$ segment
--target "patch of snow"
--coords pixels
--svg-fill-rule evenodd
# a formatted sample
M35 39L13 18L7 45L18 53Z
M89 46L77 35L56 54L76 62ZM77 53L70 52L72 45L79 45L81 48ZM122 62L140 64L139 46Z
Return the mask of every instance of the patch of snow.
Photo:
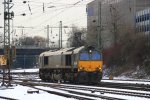
M11 70L11 72L38 72L39 70L39 68L35 68L33 69L21 69Z
M19 85L15 85L17 86L14 86L10 88L8 88L0 86L0 96L2 96L16 99L23 100L76 100L72 98L68 98L59 96L52 94L46 93L48 92L40 91L39 89L39 93L36 93L30 94L26 92L31 89L32 91L32 88L24 86Z

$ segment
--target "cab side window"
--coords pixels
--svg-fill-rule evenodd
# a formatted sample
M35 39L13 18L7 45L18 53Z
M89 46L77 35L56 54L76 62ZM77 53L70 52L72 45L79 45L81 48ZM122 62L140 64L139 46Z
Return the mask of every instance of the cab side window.
M48 56L45 56L44 59L44 66L47 65L48 65Z

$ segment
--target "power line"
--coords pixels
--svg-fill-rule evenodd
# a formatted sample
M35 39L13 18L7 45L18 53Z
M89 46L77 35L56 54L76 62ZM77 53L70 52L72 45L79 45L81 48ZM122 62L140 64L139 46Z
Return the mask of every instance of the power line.
M69 5L76 5L74 4L68 4ZM66 5L66 4L64 5L65 7ZM44 2L39 2L42 3ZM30 11L31 13L31 8ZM29 2L31 2L30 0ZM79 5L79 4L78 3L78 5ZM57 5L57 7L58 7L58 6ZM29 6L29 8L30 8L30 7ZM39 12L39 11L38 10L38 12ZM33 13L34 13L34 12L33 11Z
M52 18L59 15L59 13L65 12L63 10L65 10L66 8L69 8L70 6L69 7L63 7L58 9L54 9L54 10L52 10L52 12L55 12L61 10L60 12L51 17ZM43 17L43 12L40 13L40 15L34 16L34 18L32 18L34 20L38 18L40 18L41 15ZM51 11L51 9L49 11L45 12L46 14L51 14L51 13L49 13ZM50 19L45 20L45 22ZM31 13L34 14L34 12ZM26 21L26 20L23 20L23 21ZM40 12L38 11L38 12ZM31 20L31 18L30 19ZM71 6L72 7L72 6ZM45 17L45 16L44 17ZM22 22L22 21L21 21Z
M69 6L71 7L67 7L65 8L61 11L53 16L47 19L41 23L40 24L47 22L50 18L51 19L55 18L59 15L67 10L69 9L67 8L71 8L75 6Z
M38 10L40 8L41 10L41 5L40 7L38 6L34 7L32 7L32 11L33 10ZM19 12L15 12L18 13L22 13L30 10L27 9L25 10L23 10ZM19 8L21 7L18 7L18 4L17 7ZM24 4L23 3L23 5L24 5ZM37 9L37 8L38 8L38 9Z
M57 2L59 3L55 3L51 2L51 3L44 2L46 4L61 4L56 6L57 7L54 7L58 9L51 9L47 11L46 7L49 5L45 5L45 14L43 15L42 9L42 5L40 7L38 6L37 8L36 6L34 11L32 7L31 10L32 10L32 14L39 14L36 16L32 17L25 20L23 19L24 20L19 23L23 23L28 20L32 20L32 21L37 19L38 18L42 17L41 18L46 17L44 15L47 14L52 14L48 12L54 12L54 14L57 10L58 12L57 13L51 16L51 17L46 19L39 24L37 25L35 25L35 27L42 26L44 24L46 23L44 22L48 22L49 18L51 20L54 18L55 18L62 13L69 9L69 8L76 7L84 5L85 4L80 4L78 3L82 3L86 2L84 1L81 2L81 0L80 1L80 2L79 1L75 3L71 4L65 4L61 3ZM33 4L35 2L33 1L32 3L32 0L29 1L31 5L29 6L33 7L31 6L35 4ZM35 11L36 9L41 9L41 13L39 13L39 10L36 12ZM37 3L37 4L43 4L43 2L37 2L39 3L36 2L35 5ZM79 20L81 20L80 18Z
M41 23L38 25L37 26L41 25L46 22L50 19L52 19L57 16L64 12L66 9L67 8L63 8L62 10L53 16L45 20Z
M67 7L66 8L70 8L80 3L82 1L79 1L75 3L74 2L73 6ZM54 15L54 17L55 17L59 15L66 10L65 9L64 7L64 10ZM49 20L49 18L44 21L42 22L44 23ZM51 19L53 18L52 16ZM41 22L40 25L42 24Z

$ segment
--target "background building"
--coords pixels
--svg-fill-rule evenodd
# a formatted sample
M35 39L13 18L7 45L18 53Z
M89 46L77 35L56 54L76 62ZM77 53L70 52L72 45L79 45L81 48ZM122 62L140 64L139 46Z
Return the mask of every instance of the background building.
M136 17L137 19L137 12L146 9L150 7L150 0L94 0L87 5L87 36L88 44L97 44L98 25L98 19L102 20L101 21L100 27L100 33L99 33L101 37L102 47L105 48L109 47L114 44L116 44L119 40L121 36L124 36L124 34L131 34L137 36L136 32L137 24ZM97 9L99 8L100 10Z
M145 35L146 36L148 41L148 45L150 45L150 8L146 8L146 9L139 11L136 12L136 18L135 16L136 20L135 19L136 23L135 26L136 24L136 33L138 33L140 35Z
M135 32L140 33L145 33L145 35L148 35L150 32L150 8L146 9L136 12L136 27L137 31Z

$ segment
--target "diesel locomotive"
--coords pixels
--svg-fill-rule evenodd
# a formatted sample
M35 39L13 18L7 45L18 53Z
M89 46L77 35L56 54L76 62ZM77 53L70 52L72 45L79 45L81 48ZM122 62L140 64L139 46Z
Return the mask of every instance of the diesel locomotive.
M39 69L39 76L42 80L47 81L58 82L56 81L65 82L77 83L90 84L97 83L101 81L102 77L102 68L103 64L102 55L100 51L93 46L89 46L87 47L81 46L83 47L75 48L66 48L54 51L47 51L40 54L39 59L39 64L40 68Z

